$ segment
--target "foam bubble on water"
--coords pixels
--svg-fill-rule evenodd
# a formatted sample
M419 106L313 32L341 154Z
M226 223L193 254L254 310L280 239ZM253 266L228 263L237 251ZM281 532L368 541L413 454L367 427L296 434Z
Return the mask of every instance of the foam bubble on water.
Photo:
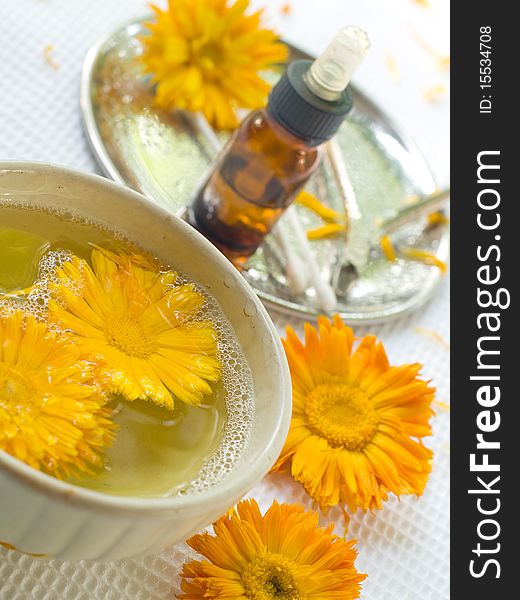
M198 474L187 487L176 491L176 494L183 495L201 492L215 486L234 470L249 440L254 416L254 392L251 372L241 348L233 332L233 328L217 302L205 289L177 271L178 277L174 285L191 284L205 297L205 302L198 317L194 321L210 321L215 329L217 341L217 357L221 365L223 386L225 395L226 421L222 438L218 447L204 463Z
M252 375L242 350L234 335L232 327L217 302L197 285L197 290L204 294L207 302L199 318L201 320L209 320L215 327L217 339L217 357L222 367L222 382L225 393L226 419L223 435L218 447L202 466L198 474L190 483L188 487L177 492L182 495L202 492L216 485L234 470L249 440L254 414L254 392L252 382Z
M24 290L16 292L12 292L0 301L0 312L3 316L7 316L17 310L21 310L25 313L31 314L40 320L47 321L47 309L51 293L50 288L51 284L55 279L55 270L63 265L64 262L71 260L72 256L71 252L65 250L49 251L42 257L38 266L38 274L36 280L29 290ZM53 328L50 324L48 328Z
M56 280L56 270L61 267L66 262L71 260L73 256L71 252L64 250L54 250L46 253L40 261L37 279L27 296L27 302L24 309L31 313L41 320L47 320L46 316L48 305L51 295L51 284ZM58 329L58 327L48 322L49 329ZM76 291L71 284L71 291Z

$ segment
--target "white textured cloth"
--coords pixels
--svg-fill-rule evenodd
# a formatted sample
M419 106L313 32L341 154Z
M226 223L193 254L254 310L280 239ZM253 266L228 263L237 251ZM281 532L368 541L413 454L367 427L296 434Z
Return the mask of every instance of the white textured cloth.
M38 160L67 165L81 170L98 171L83 134L78 103L80 70L85 53L94 41L120 24L146 12L143 0L0 0L0 159ZM426 156L440 185L448 182L449 115L446 71L441 70L443 56L448 55L448 0L431 0L429 8L416 0L293 0L291 14L283 15L279 8L288 2L267 0L253 3L267 5L271 21L288 40L312 52L320 52L341 24L358 24L369 31L373 49L354 81L386 110L414 138ZM369 574L361 593L364 600L446 600L449 595L449 412L440 407L434 420L434 434L426 443L436 451L431 477L423 497L389 501L380 513L354 516L348 536L358 538L358 569ZM0 549L0 600L151 600L173 598L178 588L180 566L191 552L182 544L149 558L104 564L45 562ZM449 354L447 348L423 329L432 329L447 341L449 332L449 292L446 280L435 298L414 316L370 329L383 339L392 364L418 361L424 364L424 375L438 387L438 401L449 402ZM285 476L269 476L250 492L265 509L274 498L312 506L299 486ZM59 68L55 69L44 59L44 48L53 45L50 55ZM273 319L281 331L287 319L273 313ZM337 518L338 532L343 532L339 513L331 512L328 518ZM438 97L435 103L424 99L425 92Z

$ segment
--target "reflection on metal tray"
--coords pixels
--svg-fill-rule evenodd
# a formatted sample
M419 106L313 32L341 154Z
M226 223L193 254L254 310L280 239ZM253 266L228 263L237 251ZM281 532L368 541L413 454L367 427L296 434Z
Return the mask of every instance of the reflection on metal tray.
M97 159L110 177L143 193L153 202L180 215L188 204L213 159L211 149L181 112L164 112L153 107L153 94L134 57L141 51L138 36L142 31L142 21L124 26L92 48L87 55L82 75L81 104L87 134ZM340 129L337 138L355 190L362 215L357 225L365 236L375 235L377 223L393 216L411 195L433 193L435 184L426 163L413 144L399 133L384 114L359 91L354 90L355 108ZM349 322L378 322L416 309L431 297L442 276L438 268L410 260L400 259L389 263L377 248L372 251L369 262L355 278L343 265L345 238L314 241L312 246L323 274L334 284L338 298L337 312ZM269 239L250 261L244 276L264 302L287 312L311 317L322 312L317 308L313 290L297 296L290 291L284 273L283 257ZM448 227L440 226L431 228L423 221L401 229L397 241L429 251L445 262L448 254ZM325 158L306 188L337 210L343 210L331 167ZM298 206L299 217L306 228L319 226L320 222L313 214ZM291 48L293 58L307 57L301 51ZM280 74L274 71L265 75L275 80Z

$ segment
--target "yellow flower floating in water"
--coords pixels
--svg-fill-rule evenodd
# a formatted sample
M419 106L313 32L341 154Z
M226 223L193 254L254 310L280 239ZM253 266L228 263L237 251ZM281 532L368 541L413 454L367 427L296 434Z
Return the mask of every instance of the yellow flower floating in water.
M84 260L75 256L56 270L58 283L51 285L51 299L49 303L49 317L63 328L76 334L77 343L84 355L94 358L101 365L109 392L118 392L128 400L147 399L165 407L173 408L174 402L172 395L186 403L196 405L201 403L204 395L212 393L208 382L216 382L220 376L220 367L216 357L216 333L212 324L206 321L195 321L204 303L203 295L191 284L174 285L178 276L172 271L160 273L152 268L143 257L119 255L97 248L91 254L92 267Z
M333 524L324 529L318 527L318 517L316 513L305 512L301 506L274 503L263 517L255 500L241 501L232 514L221 517L213 526L215 537L207 533L193 536L186 543L209 560L203 561L193 561L183 566L181 587L184 593L180 598L186 600L220 599L237 600L317 600L337 598L348 600L359 598L360 584L367 576L357 572L354 565L357 553L354 547L355 539L348 542L332 533Z
M92 366L79 359L77 350L66 337L52 333L47 326L32 316L25 316L18 310L8 315L0 316L0 449L35 468L59 477L76 472L87 472L102 465L101 453L105 447L111 443L115 426L110 419L110 411L106 404L106 397L93 382Z
M290 327L284 344L292 376L293 390L293 413L290 431L283 450L274 469L288 468L293 476L324 509L339 503L346 504L350 510L381 508L389 493L422 495L431 467L432 452L421 444L421 437L432 434L429 423L434 390L417 377L421 368L420 364L409 364L396 367L390 366L383 346L372 336L364 337L354 351L354 333L337 315L332 322L323 316L318 319L319 331L309 324L305 325L305 344L301 343Z
M152 81L157 84L156 104L163 109L183 109L195 112L201 111L212 125L220 129L232 129L238 124L236 108L257 108L264 105L270 86L258 73L287 59L287 47L279 42L274 32L261 28L262 10L246 15L250 0L239 0L231 3L227 0L170 0L168 8L164 11L152 5L157 20L146 24L149 34L141 38L144 47L141 59L147 73L152 74Z

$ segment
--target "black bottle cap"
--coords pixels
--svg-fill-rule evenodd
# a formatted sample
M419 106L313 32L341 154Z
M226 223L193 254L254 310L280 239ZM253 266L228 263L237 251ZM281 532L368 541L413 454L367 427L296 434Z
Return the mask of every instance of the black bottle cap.
M291 63L282 77L270 92L267 108L269 114L287 130L310 146L317 146L332 138L353 106L353 100L352 95L348 86L336 101L326 101L313 94L308 88L304 80L304 76L313 61L309 60L299 60Z

